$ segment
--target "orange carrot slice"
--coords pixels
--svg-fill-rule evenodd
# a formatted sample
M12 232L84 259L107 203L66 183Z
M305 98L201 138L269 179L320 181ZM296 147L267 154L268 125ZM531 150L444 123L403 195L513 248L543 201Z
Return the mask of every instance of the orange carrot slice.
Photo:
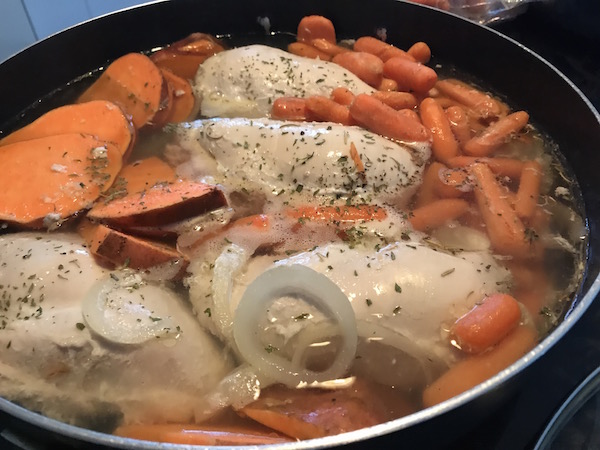
M428 97L423 100L420 105L420 116L425 127L427 127L432 138L432 151L434 158L439 161L444 162L453 157L458 156L459 152L459 145L455 137L448 119L443 109L435 99Z
M119 107L109 101L100 100L78 104L62 106L54 109L43 115L30 124L14 132L0 140L0 146L33 139L62 134L79 133L90 135L100 140L113 143L124 157L133 146L135 139L135 130L130 121Z
M106 190L111 186L122 165L122 158L120 150L112 144L101 141L92 136L77 133L51 136L18 142L0 147L0 165L2 172L0 179L0 190L2 197L0 204L0 220L28 228L47 228L87 208Z
M326 61L329 61L333 58L329 54L324 52L309 44L302 42L293 42L288 45L287 51L293 54L300 56L314 59L318 59Z
M423 403L425 407L429 407L451 398L472 388L506 368L524 355L535 346L538 338L536 331L529 326L519 326L508 335L495 347L491 350L482 354L472 356L457 364L450 369L424 390Z
M372 54L365 52L346 52L335 55L332 60L335 63L347 69L363 81L371 86L376 88L381 84L383 77L383 61L378 57Z
M192 116L196 105L196 101L190 82L183 78L176 75L172 72L165 69L161 69L161 73L167 82L172 88L173 95L172 102L169 113L165 119L165 123L179 123L193 118Z
M450 337L463 352L476 354L483 352L497 344L517 326L521 318L521 311L517 300L509 294L497 293L484 298L483 301L457 320L450 329Z
M167 85L159 69L147 56L137 53L130 53L119 58L110 64L98 79L79 97L78 102L82 103L94 100L108 100L120 106L132 119L134 126L138 129L152 121L156 113L165 107L164 101L168 91Z
M336 37L334 25L330 20L322 16L316 15L312 15L310 16L306 16L301 19L298 25L297 32L297 41L302 42L309 43L316 39L323 39L331 43L336 44Z
M202 214L225 205L226 201L222 192L215 186L193 181L178 180L174 182L159 183L139 193L132 193L120 198L113 199L108 202L99 202L89 211L88 216L92 220L106 223L118 227L136 227L164 225Z
M527 125L530 116L525 111L518 111L500 119L491 125L479 135L472 138L464 145L464 152L469 155L474 156L488 156L496 150L501 145L509 140L513 134L517 133Z
M469 205L467 201L460 199L440 199L420 207L413 210L409 220L414 229L420 231L425 231L437 228L452 220L457 219L469 209Z
M422 93L429 91L437 83L437 75L435 71L429 67L420 63L411 61L403 57L394 57L385 61L383 71L384 76L394 80L398 83L399 90L411 90Z

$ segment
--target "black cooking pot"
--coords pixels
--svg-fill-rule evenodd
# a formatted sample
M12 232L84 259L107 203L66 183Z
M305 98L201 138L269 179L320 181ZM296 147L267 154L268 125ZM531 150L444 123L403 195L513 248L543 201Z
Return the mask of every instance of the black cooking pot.
M156 2L105 16L67 30L36 44L0 65L1 133L7 133L17 126L19 112L25 111L28 121L69 98L62 95L47 95L79 77L128 52L144 51L176 41L195 31L238 37L251 36L252 41L272 39L257 21L257 17L269 17L272 32L294 32L300 18L309 14L321 14L333 20L340 39L374 34L377 28L386 28L388 41L405 49L416 41L426 41L433 50L435 62L452 65L484 82L489 88L509 99L512 108L528 110L534 124L556 141L579 182L589 226L588 264L586 278L574 306L564 320L546 339L519 361L487 382L447 402L398 420L364 430L312 441L287 444L280 448L315 448L342 445L360 448L427 448L446 442L474 427L507 398L523 373L566 333L586 310L600 289L599 270L600 235L597 226L600 215L600 180L595 171L600 165L600 117L578 89L545 61L521 45L491 30L455 16L422 6L390 0L335 0L329 1L315 0L288 2L272 0L235 1L176 0ZM53 448L98 448L167 449L177 446L128 440L66 425L31 412L0 398L1 421L14 435L21 436L24 446L38 449Z

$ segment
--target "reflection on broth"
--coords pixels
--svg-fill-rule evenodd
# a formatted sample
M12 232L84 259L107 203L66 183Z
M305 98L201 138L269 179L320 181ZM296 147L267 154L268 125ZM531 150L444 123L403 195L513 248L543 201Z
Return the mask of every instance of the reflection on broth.
M535 128L526 112L511 109L508 103L450 67L430 64L431 50L422 42L405 51L369 36L338 43L332 23L320 16L305 16L287 50L196 33L151 55L125 54L95 79L66 89L67 102L0 140L0 162L5 170L0 187L8 195L0 205L0 219L6 232L0 236L0 395L12 401L67 423L138 439L208 445L253 445L322 437L393 420L458 395L504 369L524 355L560 321L583 277L586 230L578 202L579 194L551 139ZM279 46L291 36L274 35L273 44Z

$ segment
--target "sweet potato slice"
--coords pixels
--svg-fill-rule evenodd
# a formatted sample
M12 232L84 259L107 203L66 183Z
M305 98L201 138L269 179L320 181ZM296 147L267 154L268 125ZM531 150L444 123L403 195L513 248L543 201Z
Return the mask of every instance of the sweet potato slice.
M92 136L77 133L58 135L18 142L0 147L0 165L2 172L0 179L0 191L2 195L0 202L0 220L27 228L50 228L80 211L89 207L113 182L122 165L122 158L119 150L112 144L101 141Z
M118 231L101 224L96 224L84 219L78 227L78 232L85 240L92 254L105 264L112 267L119 267L126 266L135 269L145 269L160 266L172 275L172 279L179 279L183 277L189 261L175 249L167 245L135 237Z
M202 33L192 33L191 35L164 48L151 55L151 59L158 67L169 70L178 76L186 80L193 79L195 76L199 65L209 57L224 50L223 46L217 39L210 35Z
M79 104L62 106L49 111L28 125L10 134L0 141L0 146L11 144L16 142L23 141L61 134L80 133L91 135L101 140L114 144L124 157L132 147L135 140L135 130L131 122L118 106L110 102L102 100L98 100Z
M177 176L174 169L167 163L161 159L155 156L151 156L131 163L124 166L119 173L115 185L119 184L123 184L126 189L126 193L139 193L150 188L158 183L167 183L177 181Z
M157 112L165 107L165 100L167 96L167 85L158 67L145 55L138 53L129 53L117 59L108 66L97 81L92 84L78 99L78 104L94 100L108 100L122 107L125 112L131 116L134 127L138 129L151 122Z
M160 226L207 212L225 205L226 201L223 193L215 186L197 182L178 179L174 182L158 183L141 192L129 194L123 197L113 199L107 202L99 202L89 211L88 216L91 220L100 221L118 227Z
M160 69L163 76L172 88L173 92L173 98L170 112L166 119L166 123L176 123L185 121L192 118L196 105L195 97L190 83L188 80L178 76L166 69Z

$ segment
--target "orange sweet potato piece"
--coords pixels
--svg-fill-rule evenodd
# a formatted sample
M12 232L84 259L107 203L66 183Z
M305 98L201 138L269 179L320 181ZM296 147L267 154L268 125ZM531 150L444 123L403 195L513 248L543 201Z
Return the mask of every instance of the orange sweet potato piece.
M165 69L161 69L161 73L167 82L172 88L173 95L171 107L169 113L165 119L165 123L179 123L191 119L196 105L196 101L190 82L186 79L182 78L170 71Z
M0 220L28 228L47 228L87 208L106 190L111 186L122 165L122 158L120 150L112 144L101 141L92 136L76 133L51 136L18 142L0 147L0 165L2 172L0 179L0 190L2 197L0 204Z

